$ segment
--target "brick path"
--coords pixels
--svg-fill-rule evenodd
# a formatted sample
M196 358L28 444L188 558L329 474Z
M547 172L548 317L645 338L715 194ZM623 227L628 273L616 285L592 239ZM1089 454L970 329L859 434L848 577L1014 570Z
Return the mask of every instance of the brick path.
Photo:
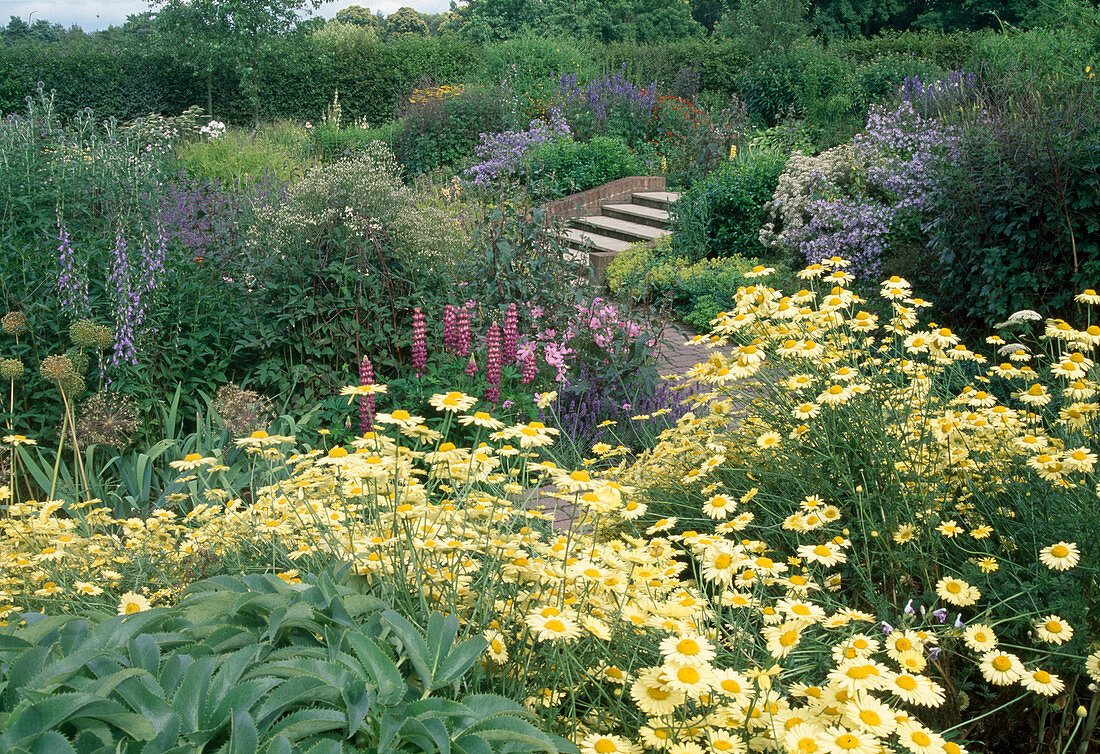
M707 361L711 351L702 344L690 344L686 343L697 334L687 326L666 321L658 338L657 361L658 374L671 381L673 387L687 384L681 378L689 369L699 363ZM552 496L554 487L546 487L535 490L530 490L525 496L528 506L540 509L553 517L552 526L556 531L565 531L572 521L573 507L571 503ZM678 390L675 394L677 400L686 398L689 393L685 390ZM691 392L698 392L699 388L693 388Z

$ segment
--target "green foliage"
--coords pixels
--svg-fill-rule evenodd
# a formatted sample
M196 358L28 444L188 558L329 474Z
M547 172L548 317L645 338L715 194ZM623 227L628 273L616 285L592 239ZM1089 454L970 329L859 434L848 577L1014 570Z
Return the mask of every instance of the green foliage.
M400 109L401 119L393 131L390 143L398 159L403 164L406 175L415 175L455 163L472 155L474 148L479 142L479 134L497 132L503 129L502 103L496 92L470 86L461 88L453 87L437 87L413 90L409 99Z
M370 9L359 5L352 5L338 11L335 15L335 20L340 23L349 24L353 24L358 26L373 27L377 27L377 18L371 13Z
M573 39L537 34L527 34L512 40L485 45L477 80L485 86L501 85L508 128L526 128L531 118L547 116L561 75L575 75L582 79L593 74L596 69L592 50L579 45Z
M1100 274L1100 223L1096 222L1100 181L1100 108L1095 81L1080 73L1076 80L1057 82L1032 77L1009 80L985 78L984 118L966 124L957 161L947 172L943 188L935 194L930 212L931 247L939 263L927 282L936 285L940 306L992 324L1023 308L1067 316L1075 293L1094 285Z
M808 20L809 0L745 0L724 14L714 33L721 38L728 39L745 57L756 58L778 49L785 49L809 35L810 27Z
M554 198L596 187L615 179L648 172L647 167L628 147L622 139L603 137L595 137L586 142L577 142L569 138L565 138L538 146L528 158L528 167L531 181L538 195Z
M312 33L310 39L319 54L333 61L338 61L349 56L362 56L371 52L378 44L378 34L376 26L372 23L361 23L340 20L340 13L352 10L356 5L337 13L337 18Z
M738 154L736 159L723 165L685 192L675 206L674 221L676 230L674 245L678 252L693 260L709 257L740 256L757 256L765 251L757 236L765 220L763 206L771 199L786 162L786 155L765 150L748 149Z
M642 244L633 246L615 257L607 271L607 283L612 293L636 303L659 306L682 319L700 332L709 331L712 320L719 312L728 311L733 305L738 288L750 283L744 276L757 264L755 259L732 255L723 258L694 261L683 256L675 256L668 242L662 240L654 247Z
M385 25L384 30L387 39L406 36L426 36L429 31L428 26L421 14L411 7L405 6L400 8L385 18Z
M553 739L531 724L534 717L509 699L480 694L453 701L434 692L461 687L462 678L486 648L481 636L458 641L458 619L432 614L426 634L378 600L357 593L325 574L302 583L288 583L275 576L219 577L189 586L180 605L129 615L56 618L28 615L26 627L7 630L3 650L5 692L0 707L4 713L0 744L6 751L106 751L143 744L143 751L225 750L231 752L338 752L367 748L377 752L422 751L576 751L568 742Z
M373 141L391 142L394 134L402 125L400 121L392 121L381 127L369 129L354 126L340 127L333 124L323 122L314 126L311 132L316 153L323 161L328 162L353 156L355 153L363 151Z
M179 152L180 163L189 175L230 184L238 183L247 184L266 179L292 183L302 178L315 163L311 155L309 142L301 139L288 139L286 128L272 133L265 129L250 133L244 130L231 129L216 139L199 139L183 145Z

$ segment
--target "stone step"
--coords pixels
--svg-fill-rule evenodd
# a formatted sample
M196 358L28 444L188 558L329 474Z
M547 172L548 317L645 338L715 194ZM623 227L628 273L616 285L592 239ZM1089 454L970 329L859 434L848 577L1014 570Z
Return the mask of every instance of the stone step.
M632 203L644 206L667 211L671 210L672 205L681 197L679 192L656 191L654 192L634 192L632 195Z
M668 211L638 204L629 204L615 203L602 205L602 212L605 216L651 226L664 229L668 228L670 224L670 215Z
M618 253L629 247L632 243L617 238L605 236L598 233L594 233L575 228L566 228L558 233L558 237L562 239L570 249L588 251Z
M661 237L672 234L669 230L600 215L575 218L571 223L575 228L590 233L609 237L632 243L653 241Z

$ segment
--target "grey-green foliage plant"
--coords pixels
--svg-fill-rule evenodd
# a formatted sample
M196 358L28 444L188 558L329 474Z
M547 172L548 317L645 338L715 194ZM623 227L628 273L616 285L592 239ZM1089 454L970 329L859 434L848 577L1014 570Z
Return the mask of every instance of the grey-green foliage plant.
M431 615L426 635L377 599L353 592L326 573L295 585L272 575L223 576L191 585L180 605L123 616L49 617L25 613L26 625L0 631L0 751L45 753L139 751L143 754L201 752L281 754L296 751L323 754L346 751L414 752L576 751L575 746L535 729L532 715L502 696L470 695L457 702L435 692L460 690L462 677L485 650L481 636L458 641L458 618Z

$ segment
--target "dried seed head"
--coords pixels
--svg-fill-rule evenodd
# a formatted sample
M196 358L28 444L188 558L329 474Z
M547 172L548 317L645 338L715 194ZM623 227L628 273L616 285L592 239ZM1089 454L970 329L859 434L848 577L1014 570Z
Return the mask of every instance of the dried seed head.
M10 311L0 318L0 328L5 334L18 336L26 332L29 328L28 322L24 314L19 311Z
M25 369L23 362L17 358L5 358L0 361L0 379L9 380L21 379L24 375Z
M43 378L49 381L58 382L76 376L76 372L73 363L67 356L61 355L51 355L42 360L40 367L40 372Z
M95 325L94 341L92 347L100 351L105 350L113 345L114 341L114 332L111 327L104 325Z
M86 319L82 319L73 323L70 327L70 337L74 344L80 348L95 348L97 343L97 333L100 327Z
M65 352L65 357L69 359L73 366L74 373L80 375L87 373L90 361L88 355L81 348L73 347Z

